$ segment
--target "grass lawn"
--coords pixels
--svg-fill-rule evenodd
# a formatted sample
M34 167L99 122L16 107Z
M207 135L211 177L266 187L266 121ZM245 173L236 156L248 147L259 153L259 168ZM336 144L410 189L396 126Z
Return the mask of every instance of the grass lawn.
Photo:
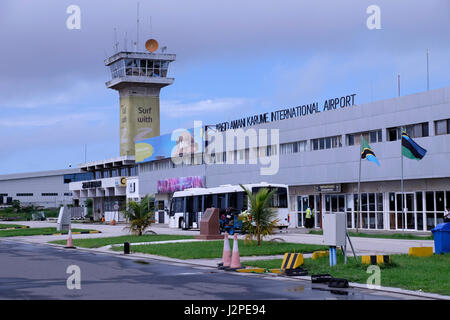
M416 257L405 255L391 255L393 263L390 265L380 266L381 272L381 286L394 287L406 289L415 291L420 289L425 292L436 293L450 296L450 254L436 255L427 258L421 257ZM361 283L365 284L370 274L366 272L368 266L360 265L356 264L353 256L348 257L348 265L344 264L343 254L338 254L337 265L332 267L329 266L329 257L323 257L316 260L310 259L305 259L302 267L308 270L308 275L324 273L328 273L337 278L344 278L351 282ZM265 268L280 268L282 260L279 259L275 260L263 260L247 262L243 262L242 265Z
M425 236L416 235L412 234L404 234L400 233L392 234L373 234L365 233L357 232L359 233L353 232L348 232L351 237L355 237L376 238L399 239L410 240L434 240L433 235ZM322 235L324 231L320 230L312 230L308 232L311 234Z
M0 218L8 218L13 219L19 221L28 221L32 220L32 214L35 213L43 211L45 215L46 218L53 217L58 217L59 213L59 209L57 208L50 208L40 209L33 212L29 212L23 211L15 212L13 208L5 208L1 210L0 211Z
M140 236L126 235L128 236L110 237L100 238L78 239L73 239L73 245L75 246L87 248L95 248L102 247L107 245L116 244L122 244L125 242L133 243L140 242L147 242L162 241L173 240L190 239L194 239L194 236L172 235L144 235ZM50 243L60 244L65 245L67 241L63 240L59 240L57 241L51 241ZM119 250L123 250L121 247Z
M154 245L139 245L131 246L131 251L134 252L145 253L170 257L180 259L184 259L221 258L223 253L223 240L216 241L206 241L186 243L174 243ZM326 250L328 247L320 245L314 245L293 243L273 242L266 241L262 242L261 246L257 246L256 242L244 244L244 240L238 240L239 252L240 256L258 256L283 254L287 252L298 252L309 253L318 250ZM124 250L121 248L113 248L113 250ZM232 240L230 240L230 248L232 248Z
M56 228L51 227L47 227L45 228L29 228L25 229L7 230L0 230L0 237L4 237L25 236L46 235L52 235L50 234L61 233L66 234L69 232L65 231L60 232L56 231ZM72 229L72 232L89 231L90 230L85 229Z
M27 226L14 224L0 224L0 230L2 229L17 228L17 229L22 228L28 228Z

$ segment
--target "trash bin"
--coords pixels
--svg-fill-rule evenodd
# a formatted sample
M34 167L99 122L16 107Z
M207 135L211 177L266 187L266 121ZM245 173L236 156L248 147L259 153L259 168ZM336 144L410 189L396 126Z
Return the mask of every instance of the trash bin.
M435 228L431 230L434 236L435 252L435 254L448 253L450 253L450 223L440 223L442 224L438 224Z

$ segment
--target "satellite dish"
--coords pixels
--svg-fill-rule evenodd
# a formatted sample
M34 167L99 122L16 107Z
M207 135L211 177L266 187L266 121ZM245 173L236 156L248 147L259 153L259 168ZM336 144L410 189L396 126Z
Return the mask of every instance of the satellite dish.
M151 40L147 40L145 44L146 49L150 52L154 52L158 49L159 45L157 41L154 39L149 39Z

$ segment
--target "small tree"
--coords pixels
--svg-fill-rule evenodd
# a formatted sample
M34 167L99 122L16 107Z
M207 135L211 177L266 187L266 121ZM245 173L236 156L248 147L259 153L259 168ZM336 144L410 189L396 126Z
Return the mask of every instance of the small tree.
M149 197L147 194L144 198L137 202L133 201L129 201L127 208L123 212L124 216L128 221L129 226L128 227L134 235L138 235L141 236L145 230L150 226L154 219L154 211L149 209Z
M93 199L89 198L85 200L84 204L88 209L88 213L86 217L88 217L92 216L93 212Z
M276 212L270 208L273 196L277 192L276 188L270 191L268 188L261 188L255 195L253 193L242 185L240 185L247 195L250 203L250 206L247 212L242 217L244 228L248 233L245 238L246 240L250 240L256 237L258 246L260 245L263 237L273 234L273 229L278 221L276 218Z
M21 207L20 201L18 200L13 200L12 203L12 207L16 213L20 211Z

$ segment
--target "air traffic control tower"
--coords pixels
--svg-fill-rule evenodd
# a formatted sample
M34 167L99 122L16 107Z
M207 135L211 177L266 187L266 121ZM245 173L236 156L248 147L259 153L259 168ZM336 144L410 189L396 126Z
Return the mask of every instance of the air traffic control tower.
M118 91L120 98L120 156L135 156L135 141L141 140L160 135L160 99L159 95L162 88L173 83L174 79L167 77L169 64L176 59L176 54L157 53L158 43L153 39L146 42L145 46L148 52L129 52L125 51L117 53L105 60L105 65L110 68L112 79L105 83L107 87Z

